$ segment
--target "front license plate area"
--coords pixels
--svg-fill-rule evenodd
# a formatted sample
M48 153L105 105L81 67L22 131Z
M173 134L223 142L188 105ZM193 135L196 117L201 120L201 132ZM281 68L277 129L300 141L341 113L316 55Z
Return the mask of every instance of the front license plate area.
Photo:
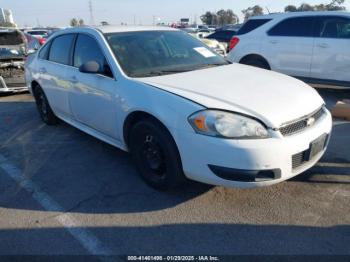
M323 151L326 145L327 140L328 136L329 135L325 134L323 135L312 142L311 141L309 149L304 156L304 160L307 161L311 160L322 151Z

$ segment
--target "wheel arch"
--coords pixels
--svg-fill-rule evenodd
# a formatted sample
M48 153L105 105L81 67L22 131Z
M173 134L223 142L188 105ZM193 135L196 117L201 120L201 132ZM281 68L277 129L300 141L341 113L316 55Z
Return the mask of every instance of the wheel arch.
M246 61L251 60L258 60L263 62L266 63L266 64L271 71L271 67L270 64L266 58L261 55L257 54L253 54L255 53L246 55L240 59L239 63L242 64Z
M175 140L171 133L165 124L157 117L145 111L138 110L130 113L125 119L123 125L123 136L124 142L127 147L129 147L129 134L132 127L138 122L142 120L148 119L152 119L152 120L157 122L158 123L170 134L174 141L175 143Z

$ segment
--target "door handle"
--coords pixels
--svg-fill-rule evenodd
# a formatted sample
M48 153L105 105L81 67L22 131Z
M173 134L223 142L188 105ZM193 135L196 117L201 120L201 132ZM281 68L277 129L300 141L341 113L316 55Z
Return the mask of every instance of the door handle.
M327 48L330 46L328 44L324 43L321 43L317 44L318 47L323 48Z
M39 73L43 73L41 74L47 73L47 72L46 68L42 67L43 68L39 68Z
M78 80L76 76L72 76L69 80L71 82L75 84L78 83Z
M277 44L278 42L278 40L270 40L270 43L273 44Z

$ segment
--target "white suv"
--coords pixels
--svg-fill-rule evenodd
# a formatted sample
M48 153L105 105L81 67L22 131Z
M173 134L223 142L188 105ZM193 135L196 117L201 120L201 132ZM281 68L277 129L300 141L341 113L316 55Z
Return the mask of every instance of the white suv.
M251 65L284 73L298 78L308 83L324 85L331 85L350 88L350 13L344 12L297 12L295 13L284 13L255 17L249 20L240 30L237 36L231 42L231 51L227 57L231 61Z

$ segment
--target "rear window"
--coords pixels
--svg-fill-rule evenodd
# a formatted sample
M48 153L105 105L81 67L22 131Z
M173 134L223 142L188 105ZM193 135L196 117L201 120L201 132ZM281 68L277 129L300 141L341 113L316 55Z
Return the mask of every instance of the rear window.
M42 35L46 35L49 33L46 31L28 31L27 33L31 35L38 36Z
M241 35L246 34L260 27L270 21L272 20L270 19L250 19L252 20L248 20L240 29L237 34L237 35Z
M17 31L13 31L15 32L0 32L0 45L19 45L24 43L24 39L21 34Z
M297 17L295 18L289 18L279 23L271 29L268 33L268 35L273 36L282 36L303 37L313 37L313 26L315 18L316 17Z

